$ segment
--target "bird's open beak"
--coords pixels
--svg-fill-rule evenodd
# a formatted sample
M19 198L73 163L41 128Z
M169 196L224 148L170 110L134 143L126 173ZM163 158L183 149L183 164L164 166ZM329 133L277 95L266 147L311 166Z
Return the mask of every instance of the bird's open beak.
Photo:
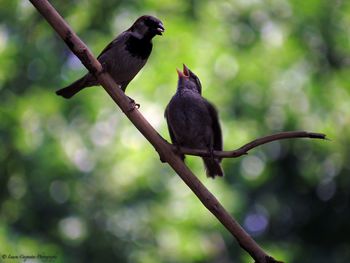
M162 35L162 34L165 30L165 29L162 23L159 23L157 29L156 30L158 35Z
M184 63L183 66L183 74L188 77L190 76L190 72L188 68Z
M179 79L186 78L188 77L181 71L182 70L177 69L176 68L178 75Z

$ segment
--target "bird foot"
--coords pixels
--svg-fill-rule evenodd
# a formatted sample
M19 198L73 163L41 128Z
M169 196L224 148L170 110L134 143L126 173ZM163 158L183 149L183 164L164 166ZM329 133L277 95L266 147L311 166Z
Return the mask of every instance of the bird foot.
M140 108L140 104L136 103L135 100L131 99L133 98L128 97L130 101L130 109L129 107L128 112L130 112L134 110L134 109L138 109Z
M108 67L108 66L106 62L102 62L101 65L102 65L102 69L101 73L108 73L108 69L107 71Z
M173 152L177 155L184 161L185 157L186 156L182 153L181 146L182 145L177 144L173 144L174 148L173 146Z

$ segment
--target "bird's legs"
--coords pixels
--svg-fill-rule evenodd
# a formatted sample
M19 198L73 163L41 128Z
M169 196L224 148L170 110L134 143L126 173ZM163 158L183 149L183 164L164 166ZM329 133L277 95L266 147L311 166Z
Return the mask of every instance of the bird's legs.
M140 104L136 103L134 99L133 99L128 96L126 97L128 97L130 101L130 105L131 105L129 109L126 111L130 112L134 110L135 108L138 109L140 108ZM105 62L103 62L101 63L102 67L102 72L100 73L107 73L109 72L108 68L108 64ZM126 85L122 84L123 85L118 85L123 91L124 93L125 91L125 87L126 89L127 83Z
M140 108L140 104L136 103L134 99L133 99L128 96L129 100L130 100L130 104L131 106L128 111L133 111L134 109L138 109Z

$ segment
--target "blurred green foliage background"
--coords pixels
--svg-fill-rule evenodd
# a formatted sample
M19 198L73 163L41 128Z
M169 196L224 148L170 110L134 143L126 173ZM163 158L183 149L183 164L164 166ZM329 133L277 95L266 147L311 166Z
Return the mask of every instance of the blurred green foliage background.
M136 18L144 14L154 14L164 22L167 33L154 39L154 49L147 65L128 87L127 94L141 104L140 110L165 139L169 139L163 112L176 88L177 75L175 69L185 63L201 78L204 96L217 105L222 123L225 149L234 149L257 137L285 130L305 130L326 133L331 141L298 139L272 143L254 150L247 156L223 161L226 177L213 180L207 179L200 158L190 157L186 159L188 165L255 239L276 259L297 263L350 262L350 161L350 2L343 0L246 0L188 1L122 0L118 1L74 0L51 2L96 55L119 33L129 27ZM2 259L1 255L57 255L57 262L206 263L253 262L231 236L204 207L167 165L161 163L155 151L123 115L102 88L87 89L72 99L64 100L53 92L85 74L86 70L29 2L24 0L0 0L0 238L0 262L13 262L17 260ZM38 259L30 262L45 262Z

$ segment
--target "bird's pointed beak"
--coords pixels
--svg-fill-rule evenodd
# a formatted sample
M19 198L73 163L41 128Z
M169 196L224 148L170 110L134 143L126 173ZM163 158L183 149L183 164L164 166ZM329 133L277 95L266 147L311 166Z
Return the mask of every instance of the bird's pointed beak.
M184 63L183 66L183 74L188 77L190 76L190 72L188 68Z
M184 75L184 74L181 70L177 69L176 69L178 74L178 78L181 79L186 77L186 75Z
M162 35L162 34L165 30L165 29L162 23L159 23L157 29L156 30L158 35Z

